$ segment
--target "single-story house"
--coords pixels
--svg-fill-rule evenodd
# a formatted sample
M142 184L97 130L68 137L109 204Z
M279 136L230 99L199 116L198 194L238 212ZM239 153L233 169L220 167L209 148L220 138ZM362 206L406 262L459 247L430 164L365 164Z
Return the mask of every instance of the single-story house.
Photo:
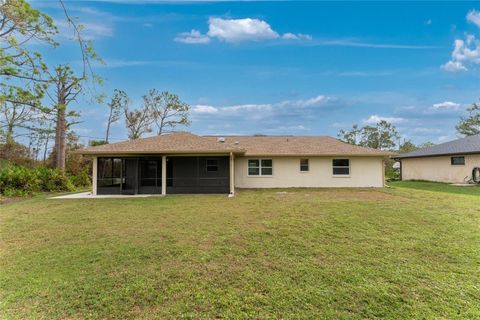
M421 149L412 152L401 154L395 158L401 162L401 180L422 180L453 183L463 183L471 180L474 168L480 167L480 134L460 139Z
M80 153L93 156L93 194L160 194L199 193L218 193L233 194L236 188L278 188L301 187L384 187L384 161L391 153L379 150L350 145L331 137L321 136L200 136L189 133L181 132L86 148Z

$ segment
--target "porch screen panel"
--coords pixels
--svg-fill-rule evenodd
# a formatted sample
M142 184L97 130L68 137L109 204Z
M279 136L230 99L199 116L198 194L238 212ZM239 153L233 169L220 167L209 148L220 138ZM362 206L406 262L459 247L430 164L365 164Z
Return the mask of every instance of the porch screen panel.
M101 157L98 158L97 171L97 194L119 194L121 190L121 183L122 161L120 158L105 158Z
M180 157L169 157L167 163L167 194L172 193L229 193L229 157L221 156Z

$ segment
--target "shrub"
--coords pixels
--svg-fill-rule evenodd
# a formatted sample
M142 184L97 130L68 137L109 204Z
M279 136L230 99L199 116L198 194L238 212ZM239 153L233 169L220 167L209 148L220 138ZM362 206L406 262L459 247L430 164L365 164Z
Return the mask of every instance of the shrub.
M87 171L83 171L75 175L70 175L69 177L71 181L75 186L80 188L83 187L87 187L91 185L91 180L90 176Z
M37 192L46 192L71 191L75 189L75 187L70 178L61 174L59 170L44 167L34 168L30 168L19 166L8 166L0 169L0 194L7 196L19 196L28 195Z

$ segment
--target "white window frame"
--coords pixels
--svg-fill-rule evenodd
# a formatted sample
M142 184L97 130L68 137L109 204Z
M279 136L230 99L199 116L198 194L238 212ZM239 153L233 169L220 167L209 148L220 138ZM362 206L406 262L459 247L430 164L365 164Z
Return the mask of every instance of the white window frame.
M349 158L333 158L331 159L332 169L332 176L335 177L347 177L347 178L351 176L351 159ZM335 168L347 168L347 166L334 166L333 163L336 160L348 160L348 169L349 173L347 174L335 174L334 171Z
M273 175L273 168L274 166L273 159L269 158L249 158L251 159L247 159L247 176L250 177L272 177ZM251 161L254 160L258 161L259 165L258 167L251 167L254 168L258 168L259 172L259 174L257 175L251 175L249 172L250 167L249 166L249 162ZM272 170L272 174L266 175L262 174L262 168L271 168ZM262 166L262 160L269 160L272 162L272 166L270 167L267 166L263 167Z
M310 163L309 158L300 158L299 163L299 169L300 173L306 173L310 172ZM302 160L306 160L307 162L307 170L302 170Z

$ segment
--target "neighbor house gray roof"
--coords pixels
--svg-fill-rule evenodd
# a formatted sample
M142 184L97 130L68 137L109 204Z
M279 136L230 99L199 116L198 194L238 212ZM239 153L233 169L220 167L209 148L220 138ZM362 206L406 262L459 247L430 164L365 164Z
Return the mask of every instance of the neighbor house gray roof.
M452 141L429 147L413 151L408 153L400 154L397 158L410 158L427 157L445 155L454 155L471 154L480 153L480 134L475 135Z

